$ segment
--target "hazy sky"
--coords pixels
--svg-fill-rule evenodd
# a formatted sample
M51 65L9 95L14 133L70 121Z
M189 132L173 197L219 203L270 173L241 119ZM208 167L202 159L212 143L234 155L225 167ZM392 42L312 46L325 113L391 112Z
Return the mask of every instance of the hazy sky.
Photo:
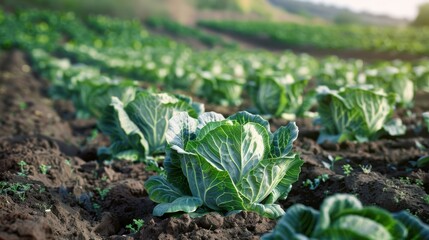
M429 0L304 0L309 1L323 3L337 6L342 7L346 7L353 10L360 11L367 11L372 13L381 14L385 14L401 18L414 19L416 16L418 7L421 3L428 2Z

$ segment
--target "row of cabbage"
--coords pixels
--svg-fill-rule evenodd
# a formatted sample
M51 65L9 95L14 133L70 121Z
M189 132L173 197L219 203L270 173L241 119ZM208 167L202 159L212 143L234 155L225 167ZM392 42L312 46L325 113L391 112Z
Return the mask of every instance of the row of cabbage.
M319 61L307 55L299 55L288 53L276 55L265 52L223 51L193 51L168 39L151 36L138 22L118 20L100 16L88 18L82 21L69 13L65 14L46 12L25 11L14 15L1 15L1 31L9 31L0 43L4 48L15 47L26 49L40 48L66 58L57 61L69 65L73 62L84 63L91 66L79 65L72 68L80 74L79 86L73 89L101 88L95 78L100 78L101 73L118 79L129 78L164 86L166 90L182 89L216 103L224 105L239 105L243 100L243 95L247 95L253 104L249 111L269 116L281 116L290 118L315 115L307 112L315 105L318 93L319 111L326 137L320 137L321 141L328 139L339 141L348 140L359 140L364 141L377 138L384 131L396 135L403 133L405 129L398 120L391 119L395 106L412 107L414 94L417 89L429 91L429 61L422 61L413 64L402 62L383 62L366 66L361 60L347 61L336 58L329 58ZM89 90L83 101L96 105L90 107L95 116L99 116L95 99L106 102L96 94ZM104 77L104 84L110 85L114 84L121 88L138 85L135 81L115 80ZM359 101L345 95L356 96L369 104L360 106L360 113L356 114L349 109L357 109ZM79 106L79 117L89 116L91 111ZM331 109L342 112L347 110L352 113L340 114L348 121L334 116L339 114ZM371 109L386 109L379 115L370 113ZM56 96L70 97L68 93L53 91ZM309 81L328 87L309 87ZM362 121L369 127L358 134L362 125ZM356 86L343 89L339 86ZM86 106L75 99L76 104ZM60 78L57 82L61 83L66 80ZM332 109L331 104L340 105ZM354 134L344 134L344 132L354 132ZM328 100L322 101L322 95Z
M160 31L164 31L175 36L194 39L198 40L202 43L209 47L217 47L234 48L238 47L236 43L227 41L220 37L214 34L207 33L200 29L186 26L179 23L175 21L165 17L152 17L145 20L145 23L152 28Z
M393 214L376 207L364 207L354 195L335 195L326 199L322 205L320 211L298 204L292 206L285 212L276 202L280 199L286 199L293 183L297 181L303 162L297 153L292 151L292 146L298 135L298 127L292 122L272 133L268 122L259 116L244 112L239 112L225 119L222 115L212 112L205 114L203 104L194 103L187 97L162 93L153 93L131 85L122 88L113 81L85 66L71 65L69 61L56 59L39 50L34 50L31 54L35 69L45 77L55 80L52 85L59 91L72 92L72 99L82 99L94 93L89 93L84 86L86 82L82 76L86 74L94 77L89 83L99 95L89 101L78 101L83 109L91 109L90 104L101 101L113 95L110 106L103 103L96 107L105 109L99 116L99 128L112 139L109 148L100 149L100 154L115 159L124 159L134 161L143 160L148 164L163 156L163 165L165 169L157 176L150 177L145 183L145 187L151 199L158 204L153 211L153 215L160 216L170 213L184 212L196 217L212 211L230 214L242 210L253 211L270 218L282 217L273 232L262 236L265 239L429 239L429 227L415 217L404 211Z
M226 118L216 112L204 113L204 107L185 96L154 92L140 88L140 82L127 79L119 76L137 77L153 83L163 83L172 88L196 86L200 90L204 89L206 95L227 96L220 90L207 87L205 79L217 79L209 83L226 88L234 99L246 88L251 95L261 95L254 100L265 99L280 89L280 95L272 95L273 99L279 96L282 105L290 107L296 105L303 113L302 106L313 102L302 97L312 73L318 69L317 62L313 58L286 53L280 57L265 53L194 52L166 40L161 47L140 30L138 35L143 39L135 40L133 36L109 34L114 27L104 29L103 24L119 23L121 32L125 27L117 20L100 17L92 19L93 28L100 32L99 36L88 40L69 37L58 37L59 45L31 41L33 37L7 42L6 46L14 46L29 51L33 67L37 73L51 81L51 92L53 96L71 99L77 107L80 116L95 116L99 121L99 128L112 139L109 147L100 149L100 157L138 161L156 165L158 159L163 159L164 171L146 181L145 186L150 198L158 204L153 213L156 217L169 213L184 212L199 215L211 211L224 213L244 210L257 212L265 217L278 218L285 212L276 202L287 197L293 183L297 181L303 161L292 149L293 142L297 139L298 129L294 122L282 127L273 133L267 121L260 116L245 112L239 112ZM271 239L304 239L308 238L329 239L341 239L351 236L367 239L426 239L429 235L429 229L416 218L404 212L393 215L379 208L364 208L355 197L338 195L331 198L322 206L320 214L315 210L298 205L288 210L273 234L264 237ZM372 140L387 125L395 104L399 101L396 94L388 94L374 90L367 86L359 86L337 91L324 88L308 96L319 98L319 115L326 122L336 121L336 129L325 128L331 139ZM178 68L170 51L187 59L183 68ZM140 63L152 65L153 74L147 74L147 69L137 72ZM222 86L217 76L229 76L222 79L226 82L235 84ZM56 58L51 53L61 54L70 58ZM126 44L127 39L134 39L132 47ZM188 63L193 63L195 68L185 69ZM260 102L259 112L267 106ZM161 72L158 63L166 64ZM134 60L134 66L128 59L128 55ZM341 109L341 115L331 110ZM297 81L300 87L292 87ZM160 62L151 62L152 57ZM92 29L89 34L97 35ZM238 78L241 82L235 85Z
M216 30L235 33L250 37L265 37L279 43L291 46L296 46L313 47L323 49L367 50L374 51L413 54L424 55L429 53L429 48L426 43L429 39L429 28L400 27L357 26L319 25L310 25L291 23L265 22L216 21L201 21L198 25Z

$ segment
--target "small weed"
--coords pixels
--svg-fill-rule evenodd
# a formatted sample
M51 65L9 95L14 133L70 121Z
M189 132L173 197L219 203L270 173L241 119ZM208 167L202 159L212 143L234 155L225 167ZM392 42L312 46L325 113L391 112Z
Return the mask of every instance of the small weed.
M66 159L65 162L68 166L71 166L71 161L68 159Z
M412 183L410 178L409 177L405 177L404 179L404 177L400 177L400 179L399 179L402 184L407 185L411 185Z
M105 182L109 179L108 178L107 176L103 174L101 178L101 181Z
M423 199L425 203L429 205L429 195L427 194L423 197L421 198Z
M133 223L131 223L127 225L126 224L126 228L130 230L131 233L137 233L142 228L144 224L144 220L142 219L133 219Z
M422 180L420 179L415 179L415 185L422 187L424 184Z
M329 175L327 174L322 174L313 180L307 179L304 181L303 182L304 187L308 187L311 189L309 190L314 190L319 186L321 182L325 182L329 179Z
M93 203L92 205L92 209L94 209L94 210L97 214L97 216L100 212L101 207L100 204L96 203Z
M26 177L28 173L28 165L25 161L21 160L18 164L20 167L20 172L18 172L18 176L21 176Z
M323 162L322 160L322 165L323 163L324 167L333 171L334 171L335 163L336 162L343 159L344 158L340 156L332 157L332 155L329 155L328 157L329 163Z
M96 188L97 191L100 196L101 200L104 201L104 200L108 194L110 190L110 188L100 189L102 188Z
M404 199L406 198L406 196L405 192L400 191L397 195L397 196L394 197L394 201L397 203L398 203Z
M41 164L39 167L40 172L44 175L46 175L51 168L51 166L49 165Z
M39 193L44 193L46 190L47 189L43 186L41 186L39 190Z
M19 106L20 110L26 110L28 108L28 104L26 102L22 101L20 103L19 101Z
M346 164L342 166L343 171L346 176L348 176L352 173L353 169L351 165L350 164Z
M359 165L361 169L363 172L363 173L368 174L370 173L372 169L372 165L368 164L370 165Z
M86 142L91 142L95 140L97 137L99 133L97 129L93 129L91 132L90 136L88 136L86 140L88 141Z
M22 202L25 201L26 197L26 192L31 189L32 185L32 184L15 183L1 182L0 183L0 194L5 194L6 196L9 192L10 193L14 196L19 198Z
M414 179L414 180L412 179L408 177L400 177L399 180L402 184L406 185L410 185L414 184L418 186L422 187L424 184L422 180L420 179ZM414 183L412 182L414 181Z

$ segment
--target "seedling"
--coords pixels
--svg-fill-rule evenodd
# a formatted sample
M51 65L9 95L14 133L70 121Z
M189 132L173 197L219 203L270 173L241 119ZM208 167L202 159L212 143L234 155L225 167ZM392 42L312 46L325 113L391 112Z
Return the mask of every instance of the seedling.
M20 167L20 172L18 172L18 175L21 176L26 177L28 173L28 169L27 168L28 164L25 161L21 160L18 164Z
M401 183L407 185L411 185L412 183L410 178L408 177L403 178L405 177L401 177L400 180Z
M99 204L95 203L93 203L93 206L92 204L94 210L97 211L101 209L101 206Z
M103 174L101 178L101 181L105 182L109 179L108 178L107 176Z
M156 162L149 161L151 162L148 162L146 167L145 168L146 171L151 171L155 172L159 175L163 175L165 171L164 170L161 166L160 168Z
M325 182L329 179L329 175L327 174L322 174L313 180L313 181L309 179L306 179L306 181L303 181L304 188L305 187L310 187L310 190L314 190L319 186L321 182Z
M344 158L340 156L332 157L332 155L329 155L328 157L329 163L323 162L322 160L322 165L323 163L324 167L333 171L334 171L335 163L336 162L343 159Z
M424 184L422 180L420 179L415 179L415 185L420 186L422 187Z
M394 201L397 203L398 203L404 199L406 198L406 196L405 192L401 191L398 192L400 193L396 194L398 195L394 197Z
M26 195L25 195L27 191L31 189L32 184L13 183L1 182L0 183L0 194L6 194L6 195L10 192L15 196L19 198L22 202L25 201Z
M423 199L425 203L429 205L429 195L427 194L423 197L421 198Z
M101 200L103 200L103 202L109 192L110 190L110 188L100 189L102 188L96 188L97 191L100 196Z
M87 142L91 142L95 140L97 137L99 133L97 129L93 129L91 132L90 136L88 137L87 138Z
M41 164L39 167L40 172L44 175L46 175L51 168L51 166L49 165Z
M130 230L131 233L137 233L142 228L144 224L144 220L142 219L133 219L133 223L126 225L126 228Z
M349 176L353 170L352 166L350 164L346 164L342 166L343 171L346 176Z
M361 169L363 172L363 173L368 174L370 173L372 169L372 165L368 164L370 165L359 165Z
M19 101L19 106L20 110L24 110L28 108L28 106L26 102L22 101L20 103Z

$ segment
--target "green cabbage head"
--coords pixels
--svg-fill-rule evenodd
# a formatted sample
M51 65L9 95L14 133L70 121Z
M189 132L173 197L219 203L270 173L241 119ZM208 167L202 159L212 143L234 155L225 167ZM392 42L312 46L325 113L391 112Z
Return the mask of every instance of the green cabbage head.
M292 152L292 146L298 135L298 127L292 122L280 128L275 132L271 134L268 122L259 116L244 112L240 112L225 119L222 115L211 112L200 115L198 119L191 118L186 112L177 113L170 119L166 137L169 148L164 165L166 172L166 176L153 176L145 183L145 187L149 194L150 199L159 204L154 208L153 215L160 216L166 213L179 212L195 212L199 207L201 211L210 211L229 212L239 210L254 211L266 217L275 218L281 216L284 212L280 206L274 203L279 199L285 199L294 183L298 178L303 162L298 155Z

